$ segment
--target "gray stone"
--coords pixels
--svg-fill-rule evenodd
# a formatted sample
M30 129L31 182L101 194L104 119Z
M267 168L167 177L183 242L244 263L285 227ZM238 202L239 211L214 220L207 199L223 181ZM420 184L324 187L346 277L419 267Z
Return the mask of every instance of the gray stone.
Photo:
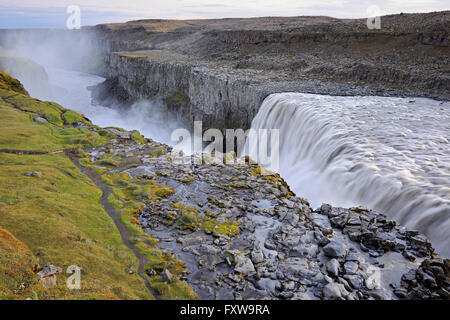
M323 250L326 256L333 258L343 258L347 255L348 249L346 245L344 243L335 241L333 240L323 248Z
M357 263L352 261L349 261L344 264L344 269L346 274L350 274L351 275L356 274L356 273L358 269L358 265Z
M186 235L186 236L180 237L176 240L184 246L189 246L201 244L205 242L205 240L203 237L199 236Z
M283 221L285 221L289 223L290 225L294 226L298 223L299 219L299 215L292 211L290 211L283 217Z
M164 270L161 274L161 278L164 282L171 283L173 280L173 276L170 272L169 270L165 269Z
M108 131L108 132L113 134L119 137L119 138L126 139L130 139L132 133L127 131L122 131L116 128L110 127L106 127L108 128L104 128L104 130Z
M255 269L253 264L251 260L247 257L242 254L236 256L236 264L234 270L239 273L245 275L243 276L249 275L255 273Z
M359 289L363 288L364 284L364 279L359 275L345 275L344 277L348 282L354 289Z
M55 266L49 263L47 263L43 268L41 271L36 274L37 279L40 280L40 279L54 275L59 274L62 272L62 268Z
M260 250L253 250L251 254L251 259L254 264L256 264L260 263L264 261L264 255L262 251Z
M40 272L37 273L36 276L37 279L44 287L49 288L56 286L56 280L57 282L56 274L60 274L62 272L62 268L55 266L51 264L47 263Z
M29 171L24 174L27 176L29 176L41 178L42 177L42 173L38 171Z
M337 277L338 275L339 277L339 270L340 266L339 262L335 259L333 257L326 265L326 269L328 273L333 275Z
M287 275L295 275L304 270L308 270L308 264L305 258L291 257L292 258L288 258L281 262L279 266L282 271Z
M343 293L345 296L349 293L347 291L342 284L334 283L335 282L331 283L328 283L323 289L323 298L325 299L332 300L336 300L344 298Z
M48 121L44 118L40 117L36 117L35 119L34 117L34 122L39 123L48 123Z

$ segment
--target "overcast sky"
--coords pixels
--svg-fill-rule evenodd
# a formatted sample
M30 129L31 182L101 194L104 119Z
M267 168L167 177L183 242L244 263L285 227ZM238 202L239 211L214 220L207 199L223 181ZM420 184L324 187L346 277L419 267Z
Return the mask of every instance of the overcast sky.
M110 22L121 22L138 19L149 18L172 18L177 19L200 18L246 17L269 16L325 15L341 18L358 18L370 16L367 11L370 6L377 5L382 15L403 12L422 12L450 10L450 0L375 0L371 1L361 0L156 0L16 0L0 0L0 28L15 28L48 27L65 28L67 17L66 8L70 5L78 5L81 9L81 22L82 26Z

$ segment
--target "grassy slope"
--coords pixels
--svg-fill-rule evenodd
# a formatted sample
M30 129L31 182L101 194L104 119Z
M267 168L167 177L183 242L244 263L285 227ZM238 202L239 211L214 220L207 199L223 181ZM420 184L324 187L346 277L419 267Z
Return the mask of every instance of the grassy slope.
M149 299L153 298L145 287L143 280L136 274L137 260L130 250L122 244L119 233L99 202L101 191L77 169L64 153L48 155L24 155L0 153L0 298L81 299L101 298L112 299ZM70 147L80 147L102 144L110 138L108 134L79 115L56 104L37 100L26 96L22 86L4 73L0 74L0 149L16 149L48 151L60 150ZM31 272L37 262L41 265L50 262L65 269L70 265L82 266L82 290L69 291L64 284L68 276L64 273L58 276L57 286L48 290L37 284ZM42 172L42 177L26 177L25 173L31 170ZM76 129L69 125L75 121L84 122L87 128ZM36 116L44 117L49 123L40 124L33 121Z

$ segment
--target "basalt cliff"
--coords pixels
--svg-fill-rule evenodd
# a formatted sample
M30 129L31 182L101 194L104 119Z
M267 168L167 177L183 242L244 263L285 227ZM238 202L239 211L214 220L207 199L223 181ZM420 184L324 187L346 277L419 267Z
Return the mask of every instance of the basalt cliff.
M120 101L134 101L140 99L163 99L172 111L176 112L190 124L193 119L202 120L205 127L228 128L249 128L251 122L264 98L271 93L294 91L298 92L343 95L422 96L448 100L450 86L448 69L450 52L448 33L450 22L450 13L446 11L426 14L402 14L381 17L381 29L368 29L366 19L338 19L323 17L268 18L180 21L158 20L144 20L120 24L100 25L90 31L98 34L102 44L107 82L93 91L100 100L115 94Z
M32 98L19 81L0 71L0 177L0 299L346 299L350 300L385 299L450 299L450 262L437 254L428 239L417 231L407 229L378 212L364 207L338 208L325 204L316 210L300 195L296 195L278 174L266 171L249 158L238 159L232 154L225 154L221 160L206 154L188 156L174 152L171 147L143 136L138 132L113 127L101 128L82 115L57 104ZM78 31L40 30L0 31L0 45L9 48L18 43L48 43L47 49L58 43L48 54L57 66L64 59L72 61L71 68L104 75L107 81L92 89L93 98L104 105L121 104L123 108L140 99L159 100L189 125L195 120L202 120L205 128L249 128L264 98L271 93L291 91L343 95L425 96L445 100L449 98L449 50L448 29L450 16L448 12L383 16L381 30L369 30L364 19L355 20L313 17L172 21L166 20L146 20L96 26ZM81 286L80 290L68 290L66 272L72 265L80 268ZM75 48L90 48L81 55Z

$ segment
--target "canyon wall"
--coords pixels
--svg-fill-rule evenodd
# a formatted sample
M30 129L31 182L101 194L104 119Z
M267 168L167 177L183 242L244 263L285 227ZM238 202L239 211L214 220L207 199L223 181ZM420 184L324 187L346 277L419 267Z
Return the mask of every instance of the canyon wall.
M107 57L108 73L108 79L117 79L116 84L128 94L132 100L155 98L163 99L171 110L188 122L195 120L202 120L204 125L208 127L231 128L248 128L257 111L260 104L267 94L263 89L253 86L247 86L243 80L231 80L226 77L217 75L188 63L173 63L118 54L112 54Z

